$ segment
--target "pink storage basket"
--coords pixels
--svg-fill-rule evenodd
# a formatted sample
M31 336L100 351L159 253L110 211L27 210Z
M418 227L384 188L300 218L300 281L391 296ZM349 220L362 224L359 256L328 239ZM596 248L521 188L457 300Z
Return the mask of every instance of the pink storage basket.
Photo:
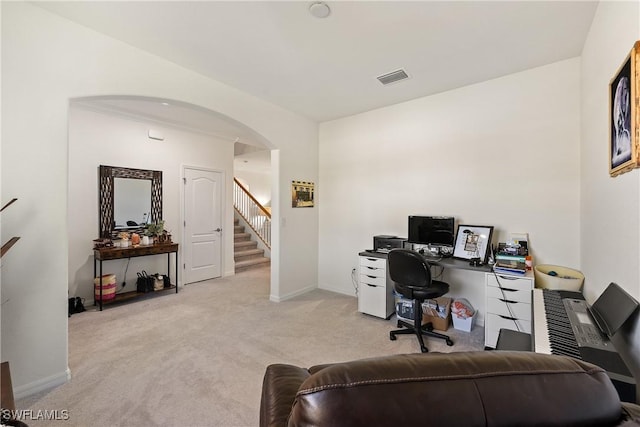
M114 299L116 294L116 278L114 274L107 274L102 276L102 301L105 301ZM100 301L100 278L94 278L94 295L96 301Z

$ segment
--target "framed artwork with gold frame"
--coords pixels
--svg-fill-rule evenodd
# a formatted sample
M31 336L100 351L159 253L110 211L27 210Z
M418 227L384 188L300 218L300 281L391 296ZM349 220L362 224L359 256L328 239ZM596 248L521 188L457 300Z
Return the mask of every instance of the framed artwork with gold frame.
M610 82L609 89L609 132L610 136L609 151L609 172L612 177L622 174L640 166L640 151L638 147L640 136L640 108L638 107L639 99L640 73L640 41L637 41Z
M292 183L292 208L310 207L314 207L314 182L297 181L293 180Z

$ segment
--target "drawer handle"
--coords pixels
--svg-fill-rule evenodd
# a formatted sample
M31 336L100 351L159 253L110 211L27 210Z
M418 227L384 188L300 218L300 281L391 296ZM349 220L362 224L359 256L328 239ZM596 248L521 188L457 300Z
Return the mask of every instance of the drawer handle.
M366 268L370 269L371 270L376 270L379 268L367 266Z
M519 290L515 289L512 289L508 288L500 287L501 290L508 292L516 292Z
M366 275L366 277L372 278L376 278L376 276Z
M365 258L370 261L375 262L379 259L376 258Z
M497 315L500 317L506 320L510 320L514 321L518 320L518 319L511 317L501 315Z
M498 277L505 280L517 280L520 278L508 276L496 275Z
M506 303L512 304L516 304L519 302L517 301L510 300L504 299L502 299L498 298L498 300L503 302Z
M367 286L372 287L374 287L375 289L376 285L371 284L367 284Z

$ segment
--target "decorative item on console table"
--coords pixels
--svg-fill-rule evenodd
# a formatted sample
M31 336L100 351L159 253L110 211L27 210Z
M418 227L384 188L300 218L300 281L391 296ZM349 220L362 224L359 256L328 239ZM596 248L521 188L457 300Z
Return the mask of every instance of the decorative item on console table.
M118 235L120 242L119 246L125 248L130 246L130 233L126 232L119 232Z
M145 235L146 235L153 239L153 243L170 243L171 241L170 235L164 228L165 220L160 220L155 223L151 223L146 226Z
M109 247L113 247L113 243L111 239L105 238L101 238L97 239L93 240L94 245L94 249Z

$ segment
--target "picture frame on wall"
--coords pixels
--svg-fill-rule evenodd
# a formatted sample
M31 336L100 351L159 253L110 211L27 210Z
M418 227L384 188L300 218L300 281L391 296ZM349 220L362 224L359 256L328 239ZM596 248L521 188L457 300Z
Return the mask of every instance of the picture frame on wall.
M637 100L639 95L640 77L639 69L640 55L640 41L637 41L610 82L609 89L609 126L610 130L609 153L609 173L612 178L640 166L640 161L638 145L640 136L640 111Z
M463 225L459 224L457 230L453 256L455 258L464 259L469 260L473 258L479 258L481 263L486 263L489 253L494 226Z
M314 200L315 186L313 182L299 181L294 180L292 183L292 208L314 207L315 203Z

